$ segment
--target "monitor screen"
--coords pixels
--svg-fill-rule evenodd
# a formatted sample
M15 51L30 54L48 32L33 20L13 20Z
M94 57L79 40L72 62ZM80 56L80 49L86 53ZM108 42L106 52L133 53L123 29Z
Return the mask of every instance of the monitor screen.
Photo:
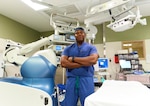
M96 64L94 65L95 71L98 71L104 69L108 69L108 62L109 62L108 58L98 58L98 60Z
M70 35L70 40L75 40L75 36L74 35Z
M74 42L76 40L74 34L66 34L66 41L73 41Z
M119 60L119 63L122 69L131 69L131 62L128 60Z
M55 51L56 50L57 51L61 51L62 47L61 49L61 45L56 45Z

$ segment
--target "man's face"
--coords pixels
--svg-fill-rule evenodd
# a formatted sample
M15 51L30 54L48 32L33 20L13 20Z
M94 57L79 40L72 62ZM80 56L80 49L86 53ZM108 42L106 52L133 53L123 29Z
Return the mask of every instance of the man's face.
M75 33L76 41L79 42L83 42L85 38L86 35L84 31L82 30L77 30Z

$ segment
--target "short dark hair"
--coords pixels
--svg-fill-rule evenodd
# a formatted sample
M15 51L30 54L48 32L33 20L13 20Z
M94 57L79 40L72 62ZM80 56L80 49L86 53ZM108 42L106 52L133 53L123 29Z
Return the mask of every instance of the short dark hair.
M82 27L77 27L76 29L75 27L75 32L79 30L85 31L84 30Z

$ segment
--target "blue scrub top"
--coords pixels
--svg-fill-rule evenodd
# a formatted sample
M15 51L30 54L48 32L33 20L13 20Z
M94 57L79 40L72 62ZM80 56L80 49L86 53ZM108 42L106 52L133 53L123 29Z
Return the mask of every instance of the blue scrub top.
M85 42L83 43L81 44L83 45L78 46L77 43L72 44L66 47L62 53L62 55L64 55L70 57L86 57L91 55L92 54L98 54L96 47L92 45ZM83 77L81 76L86 77L90 77L94 75L94 69L93 65L91 66L83 66L79 68L70 69L66 69L67 71L66 73L67 77L74 77L79 76Z

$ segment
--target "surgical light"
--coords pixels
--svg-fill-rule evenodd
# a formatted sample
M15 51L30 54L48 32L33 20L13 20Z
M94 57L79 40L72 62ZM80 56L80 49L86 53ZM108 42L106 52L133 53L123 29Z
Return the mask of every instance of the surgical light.
M113 31L118 32L124 31L132 28L138 23L140 23L142 25L147 25L146 18L142 19L141 20L142 15L140 13L138 6L135 6L131 8L131 9L134 8L136 9L136 13L132 12L129 8L129 10L125 11L126 12L131 13L125 17L118 20L115 20L113 23L111 20L111 23L107 25L107 27L112 29ZM120 13L120 15L124 14L125 13Z
M84 22L86 25L87 26L91 24L93 25L102 24L102 23L110 21L110 22L111 23L106 26L116 32L121 32L132 28L138 23L140 23L142 25L147 25L146 18L142 19L141 20L142 16L140 13L139 7L135 5L135 0L111 0L102 4L99 4L90 8L87 8L87 12L86 14L87 18L84 21Z

